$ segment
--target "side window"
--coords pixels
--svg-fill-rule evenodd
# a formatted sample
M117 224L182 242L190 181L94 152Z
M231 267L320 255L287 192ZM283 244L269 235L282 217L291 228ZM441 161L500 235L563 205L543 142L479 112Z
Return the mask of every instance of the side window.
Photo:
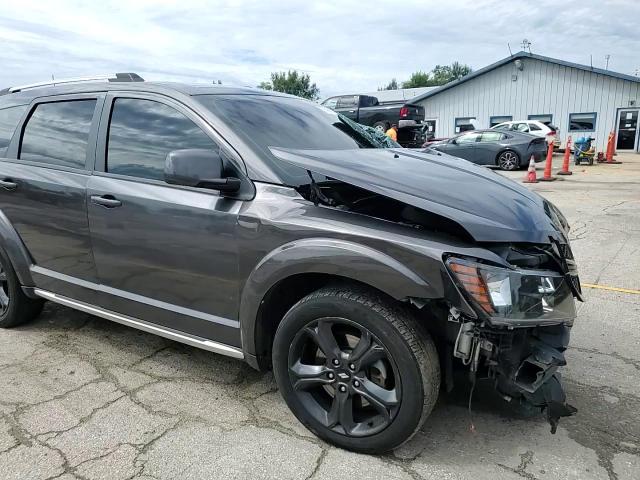
M533 123L530 123L528 124L531 131L538 131L542 130L539 126Z
M331 109L335 109L337 105L337 97L333 97L335 98L330 98L326 100L321 104L324 106Z
M27 122L22 138L19 159L61 166L79 168L85 168L88 140L96 103L96 99L84 100L64 101L38 104Z
M27 104L22 106L19 106L7 108L0 110L0 157L4 157L6 154L13 135L20 119L27 108Z
M480 133L467 133L469 134L465 134L458 137L456 143L459 144L464 144L475 143L481 135Z
M518 123L513 125L513 130L521 132L529 132L529 128L527 124L525 123Z
M500 140L503 139L504 135L499 132L483 132L479 141L485 143L491 142L495 142Z
M351 96L347 96L339 97L338 99L337 108L353 108L357 107L358 103L358 96L357 96L349 95Z
M218 150L219 146L211 139L193 122L174 108L159 102L143 99L117 98L113 105L109 130L107 148L106 171L111 173L164 181L164 167L167 154L173 150L186 149L205 149Z

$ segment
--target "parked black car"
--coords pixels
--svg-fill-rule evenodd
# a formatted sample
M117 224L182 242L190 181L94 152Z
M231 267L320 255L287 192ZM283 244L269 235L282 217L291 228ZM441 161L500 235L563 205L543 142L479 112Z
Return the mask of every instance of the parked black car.
M427 149L434 149L458 157L463 158L479 165L499 166L502 170L514 170L528 165L532 155L536 163L545 160L548 146L544 138L514 131L504 132L493 130L475 130L462 133L451 138L429 144Z
M331 97L323 101L322 105L332 109L350 119L367 126L371 126L385 132L395 123L398 127L398 143L404 147L413 148L418 147L423 143L425 138L421 125L425 116L423 106L408 103L404 104L380 104L376 97L365 95L343 95L335 97Z
M108 83L92 82L71 85L15 87L0 95L0 327L13 327L35 318L47 300L217 353L244 360L257 369L272 369L283 397L297 418L315 434L337 445L361 452L380 452L400 446L418 430L434 406L442 383L451 389L454 369L466 369L472 380L488 378L504 398L545 410L554 430L559 418L576 411L567 404L557 371L563 364L580 286L567 235L568 223L554 205L519 185L465 161L396 148L386 150L360 127L313 103L295 97L250 89L144 82L133 74L113 76Z

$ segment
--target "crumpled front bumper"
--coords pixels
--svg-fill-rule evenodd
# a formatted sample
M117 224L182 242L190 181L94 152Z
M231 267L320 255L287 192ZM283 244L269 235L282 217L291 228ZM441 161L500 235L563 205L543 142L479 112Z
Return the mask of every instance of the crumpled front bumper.
M557 326L529 328L514 332L510 336L501 335L499 344L490 363L490 373L495 377L497 390L504 396L543 410L551 426L551 433L555 433L560 418L573 415L578 411L566 401L566 397L558 369L566 364L564 353L569 343L570 327L566 325L556 325Z

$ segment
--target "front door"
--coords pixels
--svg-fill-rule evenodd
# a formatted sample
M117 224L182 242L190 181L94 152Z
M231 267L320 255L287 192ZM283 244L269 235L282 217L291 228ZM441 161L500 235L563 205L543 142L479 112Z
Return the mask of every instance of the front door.
M50 97L39 99L32 104L23 126L19 126L8 152L8 158L0 162L0 208L20 236L33 260L31 271L37 287L80 300L92 302L93 291L84 287L88 282L96 282L96 272L91 249L86 207L86 186L90 177L97 124L102 103L99 94Z
M240 346L240 334L238 318L238 251L235 237L237 218L242 201L225 198L211 190L175 186L164 183L164 168L166 155L175 149L225 149L206 132L207 126L182 105L153 95L128 94L123 97L108 95L102 120L97 158L97 171L88 184L88 213L94 256L103 294L100 300L101 305L109 310L231 345Z
M471 161L476 161L476 147L482 133L477 132L468 132L452 139L448 144L450 148L446 150L446 153L461 158Z
M623 110L619 111L617 134L616 150L634 150L636 149L638 134L638 120L639 110Z

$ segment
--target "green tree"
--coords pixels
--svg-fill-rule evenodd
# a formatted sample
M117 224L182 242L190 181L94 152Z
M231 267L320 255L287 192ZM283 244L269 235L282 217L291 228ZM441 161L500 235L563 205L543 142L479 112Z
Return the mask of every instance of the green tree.
M414 72L408 80L402 83L402 88L412 88L423 87L434 86L433 80L428 72L418 71Z
M433 79L436 85L443 85L452 81L458 80L472 72L471 67L465 64L461 64L456 61L449 65L436 65L432 71Z
M271 82L261 82L258 86L258 88L286 93L294 95L311 100L315 100L319 98L319 90L315 83L311 83L310 75L301 73L295 70L290 70L287 72L275 72L271 73Z
M382 87L378 87L378 91L391 90L396 90L399 88L397 80L394 77L386 86Z
M402 88L412 88L423 87L440 86L468 75L473 70L468 65L462 64L456 61L449 65L436 65L431 72L426 72L420 71L414 72L408 80L402 83Z

